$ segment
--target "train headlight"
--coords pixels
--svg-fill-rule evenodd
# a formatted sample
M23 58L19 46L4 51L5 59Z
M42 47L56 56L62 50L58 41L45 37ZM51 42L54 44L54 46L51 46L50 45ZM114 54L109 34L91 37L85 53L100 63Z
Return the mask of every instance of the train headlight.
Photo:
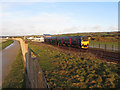
M84 46L84 44L81 45Z

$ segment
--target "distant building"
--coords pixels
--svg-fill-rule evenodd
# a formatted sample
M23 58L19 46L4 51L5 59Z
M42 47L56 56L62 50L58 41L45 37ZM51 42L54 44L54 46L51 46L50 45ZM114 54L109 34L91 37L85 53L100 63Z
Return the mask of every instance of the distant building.
M44 37L39 37L41 38L34 38L35 41L44 42Z
M50 36L50 34L42 34L45 36Z
M32 37L27 37L27 39L31 40L35 39Z

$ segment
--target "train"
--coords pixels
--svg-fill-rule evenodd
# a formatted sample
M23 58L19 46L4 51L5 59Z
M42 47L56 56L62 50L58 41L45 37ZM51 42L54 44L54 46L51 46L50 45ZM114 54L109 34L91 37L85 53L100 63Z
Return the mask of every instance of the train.
M87 36L62 36L60 37L56 36L52 36L50 37L46 37L44 38L44 42L47 43L57 45L61 46L59 45L64 46L70 46L73 47L71 46L75 47L84 48L88 48L89 44L89 41Z

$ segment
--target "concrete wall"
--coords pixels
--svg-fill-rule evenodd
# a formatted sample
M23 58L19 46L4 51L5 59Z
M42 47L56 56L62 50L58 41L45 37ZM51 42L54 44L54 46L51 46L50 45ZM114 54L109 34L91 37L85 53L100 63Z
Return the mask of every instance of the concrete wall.
M43 73L42 69L40 68L40 64L38 63L38 59L37 54L35 54L28 46L29 45L25 43L25 41L20 38L13 38L16 40L20 41L20 44L22 51L24 61L25 71L25 76L26 88L48 88L49 87ZM32 57L32 56L33 52L34 54L34 57Z
M25 55L28 51L28 44L26 44L24 40L20 38L13 38L14 40L18 40L20 43L21 48L24 61L24 65L26 63L26 59Z

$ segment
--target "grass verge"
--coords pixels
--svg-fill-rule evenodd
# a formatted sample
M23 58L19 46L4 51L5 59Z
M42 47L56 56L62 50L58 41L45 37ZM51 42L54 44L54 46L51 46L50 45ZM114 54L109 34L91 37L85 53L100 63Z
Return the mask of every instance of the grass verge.
M17 56L15 61L13 62L11 66L10 71L4 81L2 85L2 88L23 88L24 86L23 82L24 84L24 66L23 62L22 53L21 49L20 49Z
M14 42L13 40L7 40L7 41L0 43L0 50L1 50L8 46Z
M120 42L108 42L96 41L90 41L90 44L97 44L106 45L104 44L108 45L112 45L116 46L120 45Z
M120 42L109 42L95 41L90 41L90 45L89 46L93 47L93 46L97 48L99 48L99 47L103 49L107 48L105 49L112 51L116 51L117 50L118 51L120 44ZM105 45L106 45L106 46L105 47Z
M59 50L55 50L54 47L48 47L47 45L43 44L35 45L29 44L29 46L33 51L37 53L39 58L39 62L43 71L44 71L48 83L51 88L58 87L67 88L65 87L74 88L120 88L119 81L120 81L120 77L119 72L120 74L119 65L116 63L108 62L101 60L97 59L94 55L92 55L89 53L68 53L60 52Z

